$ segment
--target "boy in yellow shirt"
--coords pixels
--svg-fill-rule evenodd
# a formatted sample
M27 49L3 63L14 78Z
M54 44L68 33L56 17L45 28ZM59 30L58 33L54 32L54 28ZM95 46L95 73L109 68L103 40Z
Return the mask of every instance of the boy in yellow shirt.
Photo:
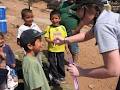
M55 45L53 40L57 37L63 37L63 38L67 37L67 33L65 27L62 25L60 25L61 18L60 17L60 13L58 11L54 10L50 13L50 19L52 23L51 25L47 26L47 27L45 31L46 31L45 38L48 43L48 58L50 65L50 72L53 78L52 79L52 80L54 83L59 85L59 81L63 81L65 77L64 61L64 54L65 48L65 44L61 45Z

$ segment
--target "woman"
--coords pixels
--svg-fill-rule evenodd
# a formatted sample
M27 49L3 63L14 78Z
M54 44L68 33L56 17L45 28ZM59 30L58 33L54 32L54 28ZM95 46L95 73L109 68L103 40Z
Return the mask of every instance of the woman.
M115 77L120 76L120 50L119 52L120 46L120 15L109 10L111 9L109 4L107 0L82 0L81 4L81 8L79 9L79 13L84 12L83 18L79 25L79 29L85 25L87 25L92 21L94 20L94 24L92 29L90 31L86 32L82 32L76 35L70 37L64 38L66 39L59 38L55 39L55 43L58 44L66 43L81 42L89 40L95 37L99 48L100 54L102 55L104 63L104 65L99 67L94 68L90 68L84 69L75 65L70 64L68 68L69 72L73 75L76 76L80 76L96 78L102 79L111 77ZM120 90L120 89L117 88L116 90ZM105 7L108 6L107 8Z

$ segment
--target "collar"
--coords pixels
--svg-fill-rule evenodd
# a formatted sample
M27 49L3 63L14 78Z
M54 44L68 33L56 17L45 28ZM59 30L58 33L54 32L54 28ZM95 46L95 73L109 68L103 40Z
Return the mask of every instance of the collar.
M49 26L56 28L54 27L59 27L60 25L59 26L55 26L52 24Z

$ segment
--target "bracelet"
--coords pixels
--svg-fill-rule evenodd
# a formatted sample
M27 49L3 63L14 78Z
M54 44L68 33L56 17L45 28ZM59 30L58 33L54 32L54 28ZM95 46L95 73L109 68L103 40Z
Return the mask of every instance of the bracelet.
M64 38L64 43L68 43L70 42L66 39L68 38Z

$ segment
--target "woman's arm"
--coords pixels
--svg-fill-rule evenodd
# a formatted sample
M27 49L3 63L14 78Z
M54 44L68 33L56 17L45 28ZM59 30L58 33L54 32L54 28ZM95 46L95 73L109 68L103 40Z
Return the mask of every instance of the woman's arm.
M70 72L71 73L76 76L80 76L89 77L102 79L111 77L115 77L120 75L120 59L119 50L112 50L114 51L107 52L102 54L104 62L104 66L102 66L100 67L87 69L77 68L73 65L70 65L70 67L68 67L68 69Z
M57 38L54 39L54 43L57 44L61 44L59 45L66 43L80 42L86 41L91 39L94 38L94 35L92 31L87 31L89 32L82 32L78 34L68 37L65 38L65 39L61 37Z
M70 37L65 38L65 42L71 43L76 42L81 42L89 40L95 37L94 36L94 35L92 31L90 30L91 31L84 32L80 32L80 33Z

